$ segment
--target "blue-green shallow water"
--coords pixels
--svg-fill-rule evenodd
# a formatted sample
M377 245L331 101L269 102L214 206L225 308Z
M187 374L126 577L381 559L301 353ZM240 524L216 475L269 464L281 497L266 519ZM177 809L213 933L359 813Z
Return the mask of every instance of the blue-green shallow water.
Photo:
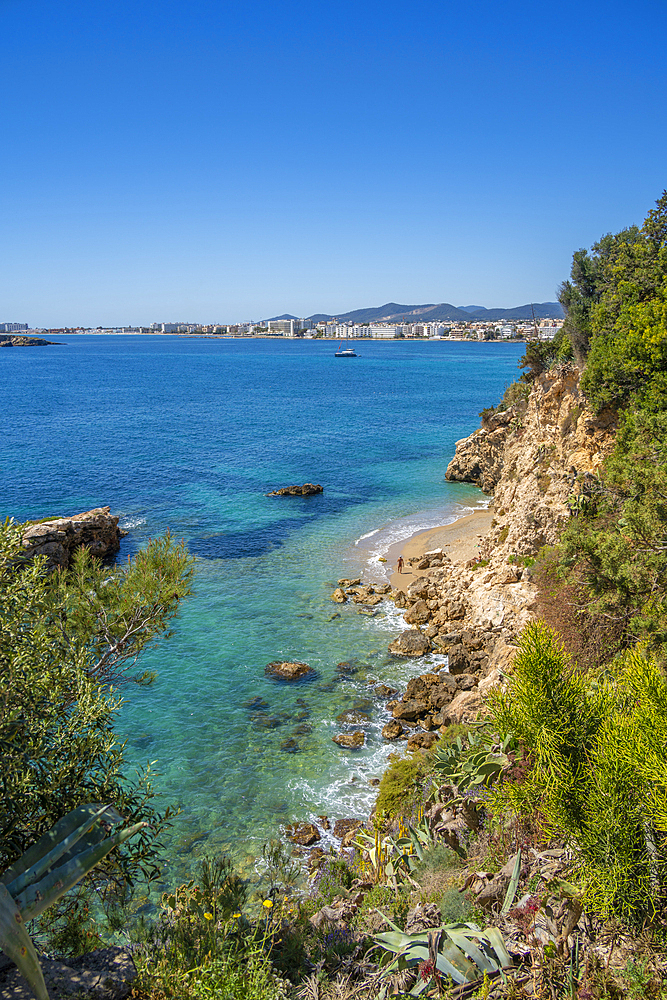
M393 606L383 604L374 619L329 601L337 577L364 574L368 580L386 579L380 557L393 542L482 506L485 499L472 487L444 482L455 441L477 427L479 409L496 400L515 375L522 345L483 343L362 343L358 359L336 360L331 342L81 336L61 338L66 346L0 350L0 393L4 416L0 445L2 514L21 519L76 512L108 504L129 530L121 557L168 527L197 558L195 593L184 605L172 640L144 656L141 666L157 670L157 682L147 690L129 686L118 728L133 762L157 761L158 787L183 810L170 835L168 880L182 875L195 853L227 847L239 858L250 857L280 823L325 813L332 817L367 814L375 795L368 778L379 775L391 748L382 742L383 708L373 700L372 683L403 681L424 669L424 662L396 662L386 655L387 644L401 626ZM357 706L371 715L363 751L340 750L330 738L345 727L335 722L340 711ZM313 680L283 686L265 677L264 666L273 659L303 659L317 671ZM306 481L322 483L326 493L312 498L266 498L272 488ZM341 677L336 664L352 660L357 673ZM258 711L247 704L258 695L267 705Z

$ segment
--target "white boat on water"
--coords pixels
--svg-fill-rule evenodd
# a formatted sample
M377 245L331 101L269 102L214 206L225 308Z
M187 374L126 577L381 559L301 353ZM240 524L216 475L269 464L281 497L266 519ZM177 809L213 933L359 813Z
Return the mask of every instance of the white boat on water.
M359 357L356 353L353 348L347 347L343 348L343 341L341 341L338 349L335 354L335 357L340 358L350 358ZM345 342L347 345L348 339L347 332Z

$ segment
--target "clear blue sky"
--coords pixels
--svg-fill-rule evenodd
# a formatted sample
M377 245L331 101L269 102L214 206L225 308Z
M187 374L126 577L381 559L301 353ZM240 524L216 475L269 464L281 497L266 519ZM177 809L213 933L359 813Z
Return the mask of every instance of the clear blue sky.
M552 299L576 249L643 218L667 184L667 3L663 0L560 0L547 5L528 0L416 0L399 4L388 0L161 0L0 0L2 50L0 196L3 223L0 319L47 326L146 323L161 320L235 321L284 313L339 312L392 300L404 303L440 302L504 307Z

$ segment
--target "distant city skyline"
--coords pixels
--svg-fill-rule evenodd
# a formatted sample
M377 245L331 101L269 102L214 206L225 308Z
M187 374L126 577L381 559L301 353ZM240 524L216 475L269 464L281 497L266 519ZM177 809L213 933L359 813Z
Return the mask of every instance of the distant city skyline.
M0 274L0 314L9 320L39 326L149 325L160 317L196 316L200 322L240 322L252 317L352 310L359 303L448 301L509 308L517 303L554 301L558 285L568 277L573 252L642 219L667 185L667 62L664 57L667 7L662 0L565 0L537 7L531 0L479 0L474 6L427 0L412 6L386 0L223 4L210 0L173 0L165 6L96 0L0 0L3 47L2 104L6 150L0 162L4 254Z

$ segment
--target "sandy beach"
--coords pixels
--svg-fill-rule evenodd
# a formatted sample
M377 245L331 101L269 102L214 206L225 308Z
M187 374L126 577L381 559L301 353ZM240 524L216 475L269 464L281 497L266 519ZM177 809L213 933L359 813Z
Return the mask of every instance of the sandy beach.
M485 535L490 528L494 515L492 507L460 518L449 525L428 529L392 546L387 553L388 567L391 573L390 582L393 589L405 590L413 578L422 574L409 566L408 559L440 547L454 561L466 561L475 557L478 553L478 544L481 537ZM399 555L403 556L404 564L403 574L399 574L396 568Z

